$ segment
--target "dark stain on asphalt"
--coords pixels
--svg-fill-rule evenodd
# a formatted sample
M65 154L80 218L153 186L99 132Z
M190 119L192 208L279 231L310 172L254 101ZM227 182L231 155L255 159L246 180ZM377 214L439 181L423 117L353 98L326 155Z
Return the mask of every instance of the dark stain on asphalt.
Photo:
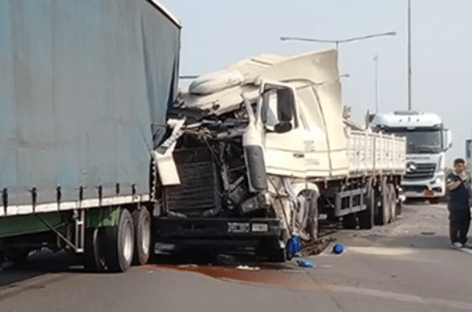
M313 289L314 283L312 279L302 270L298 270L290 269L282 271L273 268L275 266L260 266L256 269L249 267L249 269L240 269L236 267L212 266L190 265L149 265L144 267L148 270L168 270L193 273L204 275L219 280L232 281L253 284L262 284L300 290Z

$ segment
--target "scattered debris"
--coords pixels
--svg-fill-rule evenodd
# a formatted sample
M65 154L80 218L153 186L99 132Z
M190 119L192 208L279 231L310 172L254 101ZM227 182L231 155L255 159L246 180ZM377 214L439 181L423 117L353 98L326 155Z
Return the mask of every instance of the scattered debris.
M315 255L317 255L323 252L329 245L331 243L336 241L336 239L331 237L327 237L319 240L315 242L316 241L304 242L302 244L302 249L300 253L301 256L305 257Z
M437 233L433 232L421 232L421 235L429 236L433 236Z
M258 271L261 269L258 267L250 267L246 265L240 265L235 268L239 270L254 271Z
M344 246L341 244L337 244L335 245L334 245L333 249L333 253L337 254L341 254L344 250Z
M302 249L301 240L300 236L292 236L288 242L288 252L293 255L299 253L301 250Z
M310 260L301 259L297 260L297 262L300 267L312 268L316 267L316 264L312 261Z
M198 268L198 265L192 264L187 264L183 265L179 265L178 268L187 269L194 269Z

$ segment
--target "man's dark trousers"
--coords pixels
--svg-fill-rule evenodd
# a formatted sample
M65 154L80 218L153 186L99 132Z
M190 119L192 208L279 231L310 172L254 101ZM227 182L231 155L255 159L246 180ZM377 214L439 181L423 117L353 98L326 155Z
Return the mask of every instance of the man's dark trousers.
M450 226L449 224L451 244L458 242L464 245L467 241L467 236L469 229L471 217L470 209L466 208L458 209L449 209L449 214Z

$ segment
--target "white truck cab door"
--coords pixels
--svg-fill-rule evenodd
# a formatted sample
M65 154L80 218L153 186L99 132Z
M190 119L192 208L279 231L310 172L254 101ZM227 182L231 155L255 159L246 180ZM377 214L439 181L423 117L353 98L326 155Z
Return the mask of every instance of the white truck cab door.
M276 175L300 177L305 177L304 133L298 117L295 92L294 88L286 84L275 82L264 81L261 86L261 96L258 107L258 115L264 127L264 140L265 160L267 173Z

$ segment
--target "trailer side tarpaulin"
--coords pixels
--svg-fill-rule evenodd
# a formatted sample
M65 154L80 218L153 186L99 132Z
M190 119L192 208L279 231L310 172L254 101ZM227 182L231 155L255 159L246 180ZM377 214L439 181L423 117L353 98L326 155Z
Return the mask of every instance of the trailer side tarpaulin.
M103 197L131 195L134 188L137 194L148 194L150 160L154 137L159 126L164 125L168 105L175 99L177 92L180 39L180 26L153 3L147 0L17 0L13 1L0 1L0 188L4 205L25 205L77 201L83 189L83 199L97 198L100 192Z

